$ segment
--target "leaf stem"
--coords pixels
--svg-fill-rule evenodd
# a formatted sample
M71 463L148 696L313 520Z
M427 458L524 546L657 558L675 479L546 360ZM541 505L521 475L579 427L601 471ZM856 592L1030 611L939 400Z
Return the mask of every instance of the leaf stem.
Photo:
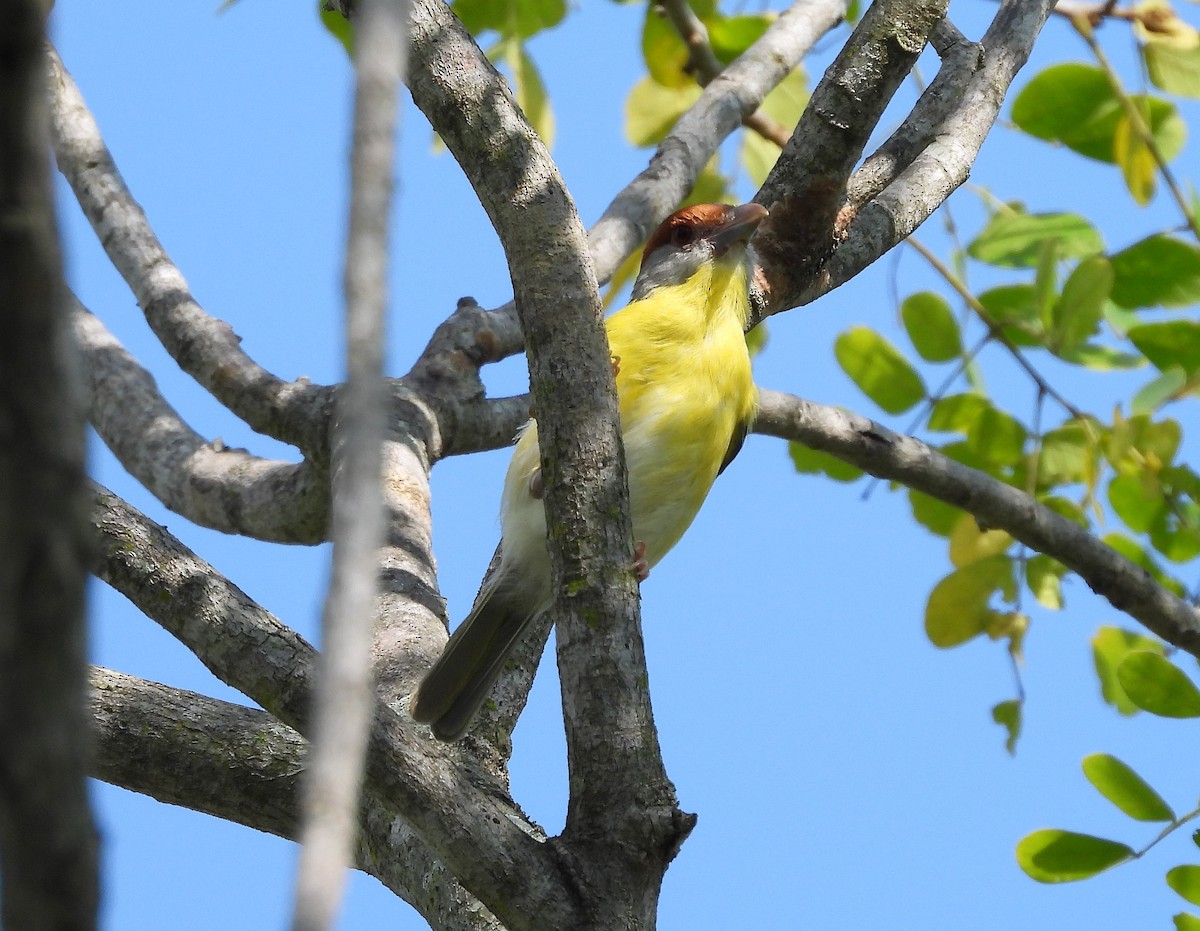
M1200 221L1186 199L1171 170L1141 111L1127 92L1103 49L1095 38L1091 22L1086 14L1078 13L1070 17L1072 25L1087 45L1106 76L1112 90L1120 102L1132 127L1151 154L1166 184L1183 215L1189 228L1195 237L1200 241Z
M1081 422L1086 420L1085 415L1048 383L1023 355L1020 350L1002 331L987 310L951 269L920 241L911 235L905 242L922 256L930 265L958 294L988 328L990 336L1006 348L1021 368L1030 376L1041 391L1058 402L1066 411Z

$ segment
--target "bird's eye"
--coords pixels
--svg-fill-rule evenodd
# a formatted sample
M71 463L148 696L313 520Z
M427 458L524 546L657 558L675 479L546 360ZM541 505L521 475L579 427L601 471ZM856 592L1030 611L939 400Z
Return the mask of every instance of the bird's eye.
M691 244L696 238L696 231L694 227L686 225L681 225L673 228L672 233L672 244L678 247L683 247Z

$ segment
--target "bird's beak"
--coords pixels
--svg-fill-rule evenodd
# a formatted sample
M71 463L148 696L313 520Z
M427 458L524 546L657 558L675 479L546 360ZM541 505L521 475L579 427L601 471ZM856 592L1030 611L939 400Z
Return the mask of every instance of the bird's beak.
M758 226L768 215L768 209L756 203L747 203L730 209L724 222L709 235L716 256L721 256L733 245L747 242L753 235Z

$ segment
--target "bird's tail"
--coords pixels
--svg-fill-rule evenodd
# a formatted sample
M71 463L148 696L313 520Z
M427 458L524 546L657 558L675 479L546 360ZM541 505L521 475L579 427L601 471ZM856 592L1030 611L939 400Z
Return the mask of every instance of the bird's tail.
M508 593L501 587L480 597L472 611L453 633L442 654L427 673L410 699L409 712L415 721L429 724L438 740L453 741L463 736L491 691L507 658L534 614L519 598L505 597Z

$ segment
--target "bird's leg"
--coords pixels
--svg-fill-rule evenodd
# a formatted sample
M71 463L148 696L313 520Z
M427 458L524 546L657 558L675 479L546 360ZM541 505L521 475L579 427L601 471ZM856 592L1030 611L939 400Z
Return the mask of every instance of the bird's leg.
M542 500L544 493L544 481L542 475L542 471L539 467L532 474L529 481L529 490L530 496L536 500Z
M613 376L615 378L619 375L620 369L620 355L613 355L611 358L611 364Z
M638 583L645 582L649 575L649 566L645 557L646 551L646 544L641 541L635 541L634 552L635 561L633 567Z

